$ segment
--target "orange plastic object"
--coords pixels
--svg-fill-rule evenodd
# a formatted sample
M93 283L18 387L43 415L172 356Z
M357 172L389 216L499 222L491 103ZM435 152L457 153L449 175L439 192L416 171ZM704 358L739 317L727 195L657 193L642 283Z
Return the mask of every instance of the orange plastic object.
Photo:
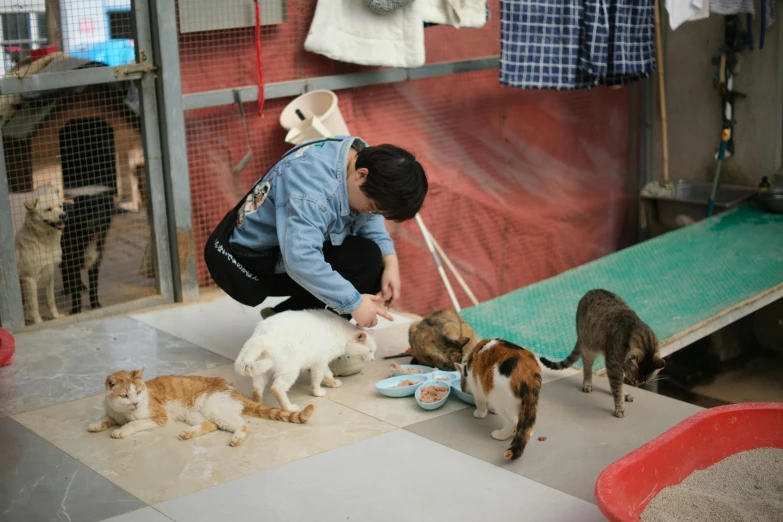
M764 447L783 448L783 403L748 403L714 408L693 415L651 441L606 468L599 476L596 483L595 495L599 509L612 522L637 521L649 502L665 487L678 484L694 471L702 470L736 453Z

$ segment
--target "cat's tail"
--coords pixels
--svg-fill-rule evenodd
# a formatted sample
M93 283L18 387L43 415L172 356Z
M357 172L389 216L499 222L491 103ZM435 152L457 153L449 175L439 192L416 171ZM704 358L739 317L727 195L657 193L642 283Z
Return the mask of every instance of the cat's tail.
M260 359L266 350L266 346L262 338L252 337L244 344L234 364L235 371L238 375L247 376L259 376L265 373L271 369L273 365L271 360L267 359Z
M558 362L554 362L544 357L540 357L541 363L548 368L554 370L561 370L570 367L580 359L580 352L579 345L578 342L573 351L569 354L567 358L563 360Z
M256 377L264 375L270 371L274 366L273 362L269 359L253 360L248 361L243 359L238 358L235 362L234 367L235 371L238 375Z
M504 453L504 458L508 460L513 460L517 459L521 456L530 437L536 420L539 390L541 388L537 388L525 394L521 399L521 406L516 431L509 448Z
M290 412L277 408L269 407L251 400L237 391L235 395L238 401L242 403L244 414L264 419L293 423L303 424L307 422L314 412L314 406L311 404L307 405L301 412Z

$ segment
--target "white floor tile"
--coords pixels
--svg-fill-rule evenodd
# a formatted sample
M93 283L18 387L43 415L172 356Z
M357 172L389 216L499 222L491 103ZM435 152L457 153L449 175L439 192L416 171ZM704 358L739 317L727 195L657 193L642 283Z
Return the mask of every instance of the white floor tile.
M170 500L237 479L394 430L391 425L325 398L314 397L294 386L289 392L290 401L303 407L313 403L315 411L311 419L304 425L245 417L251 433L240 447L229 447L230 435L222 430L184 441L177 436L187 425L178 421L171 421L164 427L139 433L121 440L111 438L111 429L101 433L88 433L85 426L102 414L102 396L96 396L18 415L7 421L14 420L27 428L53 445L148 505ZM252 393L250 380L234 373L232 363L219 368L202 371L199 375L223 377L248 397ZM268 405L275 404L271 391L267 390L263 403ZM0 457L0 471L4 464Z
M170 519L154 509L150 507L148 507L105 520L102 522L171 522L171 519Z
M241 304L225 295L211 300L131 315L135 319L230 359L235 359L245 342L252 333L260 318L260 312L262 308L274 306L285 300L281 298L270 298L260 305L252 308ZM382 329L394 325L411 323L410 319L396 315L394 323L382 318L375 329Z
M383 435L157 505L157 509L178 522L229 520L233 522L262 520L331 521L364 521L383 522L447 520L451 522L486 520L495 522L527 520L546 521L578 520L584 522L604 520L596 506L402 430L397 430Z
M191 342L213 352L234 360L259 321L261 308L275 305L283 299L268 299L261 305L252 308L241 304L226 296L207 301L173 307L132 315L133 318L166 332Z

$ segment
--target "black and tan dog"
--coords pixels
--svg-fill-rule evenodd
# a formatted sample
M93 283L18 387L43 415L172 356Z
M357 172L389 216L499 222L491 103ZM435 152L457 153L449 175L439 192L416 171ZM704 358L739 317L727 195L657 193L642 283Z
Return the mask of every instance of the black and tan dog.
M111 224L113 215L117 213L113 196L105 193L95 195L81 195L74 198L73 204L67 206L67 225L61 239L62 255L61 271L63 282L63 293L71 295L72 305L70 315L81 313L82 303L82 292L86 289L81 277L81 269L88 269L90 309L100 308L98 293L99 270L103 257L107 233Z

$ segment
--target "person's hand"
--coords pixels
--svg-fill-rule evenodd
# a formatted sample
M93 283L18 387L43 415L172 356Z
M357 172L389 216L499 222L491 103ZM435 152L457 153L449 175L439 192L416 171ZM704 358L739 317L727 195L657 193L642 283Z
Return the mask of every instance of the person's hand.
M380 295L387 306L391 306L399 300L401 283L398 260L397 256L392 254L384 257L384 263L385 267L382 276L381 287L381 291Z
M361 303L359 307L350 314L356 321L358 326L364 328L368 328L376 326L378 322L377 316L379 315L391 321L394 321L393 316L379 305L383 300L382 297L375 296L367 294L363 294Z

